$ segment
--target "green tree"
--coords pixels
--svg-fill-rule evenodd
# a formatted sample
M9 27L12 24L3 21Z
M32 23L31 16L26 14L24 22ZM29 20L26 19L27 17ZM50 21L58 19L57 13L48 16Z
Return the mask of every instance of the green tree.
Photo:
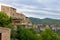
M8 15L4 12L1 12L0 10L0 26L3 27L7 27L9 24L10 26L10 24L12 20L11 18L7 16Z
M40 37L41 40L59 40L60 38L55 32L50 29L46 29L45 31L41 32Z
M33 31L29 30L30 29L27 29L23 28L25 29L19 28L18 27L16 38L19 40L38 40L38 38L37 34L34 34Z

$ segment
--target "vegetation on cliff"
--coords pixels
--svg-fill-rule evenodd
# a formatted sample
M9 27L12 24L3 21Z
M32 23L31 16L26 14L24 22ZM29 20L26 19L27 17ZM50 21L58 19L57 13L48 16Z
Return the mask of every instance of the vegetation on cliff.
M3 27L8 27L6 26L10 25L12 19L10 17L9 18L5 12L1 12L0 10L0 26Z

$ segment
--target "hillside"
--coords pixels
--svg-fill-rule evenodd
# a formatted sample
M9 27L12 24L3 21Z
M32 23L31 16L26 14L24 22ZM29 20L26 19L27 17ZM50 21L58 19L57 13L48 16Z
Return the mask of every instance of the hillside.
M47 24L60 24L60 20L48 18L42 19L30 17L29 18L33 24L40 24L38 23Z

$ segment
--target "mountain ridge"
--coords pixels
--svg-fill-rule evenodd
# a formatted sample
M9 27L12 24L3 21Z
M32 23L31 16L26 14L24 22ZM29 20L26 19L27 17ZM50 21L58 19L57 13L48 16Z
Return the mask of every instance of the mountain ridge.
M29 17L29 18L33 24L41 24L39 23L44 24L60 24L60 20L56 19L48 18L41 19L32 17Z

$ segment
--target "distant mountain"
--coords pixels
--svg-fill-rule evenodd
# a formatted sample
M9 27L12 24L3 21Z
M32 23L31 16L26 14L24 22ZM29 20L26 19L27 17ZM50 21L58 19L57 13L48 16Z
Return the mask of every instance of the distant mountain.
M53 20L50 18L44 18L44 20Z
M29 18L33 24L36 24L42 22L39 18L37 18L29 17Z
M42 19L30 17L29 18L33 24L40 24L38 23L47 24L60 24L60 20L48 18Z

